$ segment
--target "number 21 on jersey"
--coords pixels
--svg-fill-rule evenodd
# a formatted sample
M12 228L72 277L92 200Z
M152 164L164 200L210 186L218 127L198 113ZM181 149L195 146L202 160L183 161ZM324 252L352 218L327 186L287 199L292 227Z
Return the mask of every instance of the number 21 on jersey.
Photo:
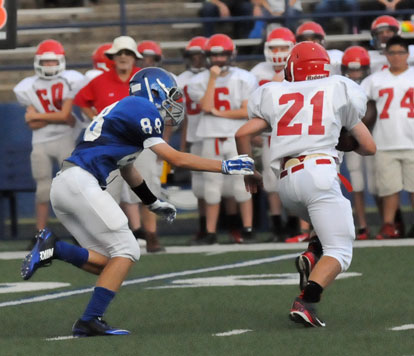
M324 91L318 91L311 99L309 103L305 103L303 94L298 92L285 94L280 96L278 105L282 105L291 103L291 105L282 117L277 124L277 136L301 135L304 134L303 129L303 123L296 123L291 126L291 123L305 105L310 105L313 107L312 112L312 123L307 129L307 134L312 135L325 135L325 126L322 125L322 117L323 109Z

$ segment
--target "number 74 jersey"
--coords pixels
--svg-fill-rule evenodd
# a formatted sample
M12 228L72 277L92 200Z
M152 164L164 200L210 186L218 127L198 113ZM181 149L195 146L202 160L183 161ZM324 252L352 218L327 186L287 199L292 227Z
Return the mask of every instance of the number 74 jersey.
M388 68L373 74L364 79L361 85L364 89L369 99L375 101L377 112L377 120L374 127L373 136L379 150L397 150L414 149L414 68L410 68L397 75L392 74Z
M342 126L349 130L359 122L366 112L366 95L360 86L346 77L335 75L327 78L297 82L271 82L260 87L253 93L248 106L249 118L257 117L266 120L272 129L271 140L271 166L276 170L280 170L280 161L283 157L304 155L314 153L324 153L338 158L336 147Z

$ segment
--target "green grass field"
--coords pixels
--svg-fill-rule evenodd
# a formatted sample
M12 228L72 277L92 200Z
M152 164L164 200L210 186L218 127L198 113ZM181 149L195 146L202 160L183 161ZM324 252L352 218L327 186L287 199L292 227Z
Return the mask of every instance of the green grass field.
M83 313L96 278L60 261L54 261L51 267L40 269L29 282L63 282L71 285L56 289L36 291L12 292L7 289L17 282L22 282L19 273L21 259L4 259L4 252L0 254L0 323L0 355L133 355L300 355L335 356L370 355L405 356L414 355L414 311L412 299L414 287L411 261L414 254L414 239L398 240L403 246L378 247L380 242L356 243L353 262L348 272L352 274L347 278L339 279L324 292L318 311L319 316L328 324L324 329L305 328L288 320L289 307L299 291L294 265L294 255L301 251L304 245L289 246L297 249L281 250L286 244L265 244L245 246L214 246L195 254L192 248L168 249L167 253L156 255L143 255L128 277L128 281L109 308L104 318L112 325L132 330L131 336L70 339L72 323ZM412 324L412 329L397 331L390 328ZM240 334L217 335L235 330L245 330ZM13 250L14 242L9 242L1 250ZM373 247L357 247L371 244ZM43 297L40 302L36 297Z

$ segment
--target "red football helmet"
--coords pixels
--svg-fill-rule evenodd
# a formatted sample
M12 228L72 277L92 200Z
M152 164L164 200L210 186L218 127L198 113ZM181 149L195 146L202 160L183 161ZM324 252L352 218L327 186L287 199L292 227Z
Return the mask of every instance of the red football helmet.
M204 50L206 43L208 39L202 36L197 36L192 38L189 42L185 48L184 53L184 57L186 62L187 68L194 73L197 73L205 69L205 54Z
M48 39L41 42L38 46L35 54L34 61L34 67L36 74L40 77L44 79L52 79L58 76L61 72L65 70L66 66L65 59L65 52L63 47L61 43L52 39ZM54 60L58 62L58 64L53 66L49 66L43 65L42 61L48 61L50 60Z
M204 53L204 50L206 43L209 40L205 37L201 36L196 36L190 40L185 48L185 55L190 55L194 53Z
M295 36L292 31L284 27L273 29L268 36L264 46L264 54L267 61L272 63L276 65L284 66L286 64L287 58L291 50L296 42ZM273 47L288 47L288 49L283 51L279 50L276 52L273 51Z
M384 15L376 18L371 25L371 33L373 37L374 37L378 30L382 28L387 27L391 28L395 33L395 34L399 33L400 29L400 25L398 21L393 17L388 15Z
M105 51L106 51L112 47L112 43L105 43L96 48L92 55L92 59L94 68L98 70L107 71L109 71L111 67L112 68L114 64L112 60L111 60L105 55Z
M234 56L236 51L235 45L232 39L228 36L224 34L215 34L208 39L205 46L204 50L207 57L207 61L209 65L218 65L223 68L227 67L230 63ZM225 62L216 62L213 64L210 57L213 55L224 55L228 57Z
M370 72L370 59L368 51L364 48L360 46L351 46L345 50L342 58L341 69L343 75L357 82L361 82ZM360 73L355 73L356 71L360 71ZM355 74L351 73L354 72Z
M315 39L323 43L324 40L326 35L324 30L323 30L322 26L317 23L312 21L308 21L299 26L296 31L296 41L299 42L312 40L313 41Z
M298 43L294 46L288 58L285 70L285 79L292 82L296 81L300 81L324 78L330 76L329 64L330 66L330 59L328 54L324 47L317 43L308 41Z
M381 49L385 48L386 43L393 35L400 34L400 30L401 30L399 22L393 17L388 15L379 16L379 17L375 19L371 25L371 33L373 40L373 44L377 49ZM383 29L390 29L393 33L379 35Z
M137 49L139 53L143 56L151 56L155 57L155 61L160 61L162 57L162 50L158 43L157 43L153 41L147 40L139 43Z

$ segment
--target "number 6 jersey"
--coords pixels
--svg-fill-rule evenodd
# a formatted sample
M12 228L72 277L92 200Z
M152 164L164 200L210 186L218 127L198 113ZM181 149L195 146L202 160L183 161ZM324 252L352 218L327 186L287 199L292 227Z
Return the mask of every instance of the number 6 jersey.
M129 96L107 107L100 112L85 130L83 139L77 146L70 157L66 160L83 168L97 178L101 187L105 187L107 178L110 172L133 162L144 148L149 148L157 144L166 142L162 139L164 125L156 106L146 99L139 97Z
M280 161L283 157L305 155L313 153L324 153L338 158L338 153L336 149L341 128L352 129L365 114L367 98L360 86L347 78L337 75L327 78L296 82L272 82L259 87L250 98L248 108L249 118L257 117L266 120L272 128L271 141L271 167L275 170L280 170Z

